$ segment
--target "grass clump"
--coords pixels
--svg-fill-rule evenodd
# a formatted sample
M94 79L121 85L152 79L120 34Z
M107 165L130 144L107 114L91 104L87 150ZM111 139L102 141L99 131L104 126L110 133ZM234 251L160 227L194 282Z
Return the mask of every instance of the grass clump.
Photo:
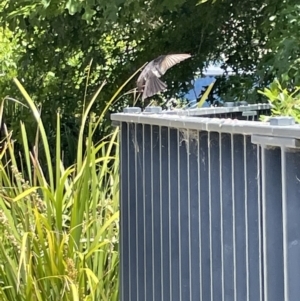
M118 148L118 128L112 129L108 136L95 144L92 137L106 114L104 110L98 118L89 118L91 108L103 86L101 86L83 112L77 147L77 159L74 165L64 166L62 159L60 112L57 117L55 153L51 153L44 125L39 110L18 80L13 79L24 97L27 106L35 118L37 132L33 147L29 147L28 134L25 124L20 120L20 130L22 138L22 151L16 151L14 144L14 133L8 131L4 123L3 130L5 136L0 143L0 301L33 301L102 300L117 301L119 297L119 258L118 254L119 228L119 190L118 169L119 165ZM106 111L116 98L122 87L107 103ZM0 118L1 120L5 100L0 105Z

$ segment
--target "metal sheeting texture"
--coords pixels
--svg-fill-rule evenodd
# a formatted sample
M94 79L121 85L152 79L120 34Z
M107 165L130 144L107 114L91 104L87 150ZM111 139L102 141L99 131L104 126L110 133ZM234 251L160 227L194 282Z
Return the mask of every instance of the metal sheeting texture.
M111 117L120 123L121 156L120 177L121 183L120 226L121 232L120 251L121 281L121 301L288 301L298 301L300 294L300 156L297 137L277 137L264 136L262 129L255 134L205 130L195 127L185 128L161 125L159 119L155 126L155 116L150 124L142 120L132 117L124 118L125 114Z

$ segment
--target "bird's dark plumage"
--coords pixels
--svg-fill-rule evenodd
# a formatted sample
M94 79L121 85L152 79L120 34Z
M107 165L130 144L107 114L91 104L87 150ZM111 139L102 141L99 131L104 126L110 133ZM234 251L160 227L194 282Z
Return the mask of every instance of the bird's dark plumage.
M137 80L138 91L141 92L143 91L142 100L152 96L166 89L167 85L159 79L163 75L164 75L167 70L177 64L186 59L190 58L192 56L189 54L171 54L169 55L162 55L148 63L141 73Z

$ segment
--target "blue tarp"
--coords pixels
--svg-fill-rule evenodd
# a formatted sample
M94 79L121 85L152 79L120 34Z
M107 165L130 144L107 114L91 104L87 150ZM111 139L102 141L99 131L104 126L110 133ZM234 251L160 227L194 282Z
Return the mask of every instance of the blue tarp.
M209 65L207 69L203 72L204 76L199 78L195 79L193 84L194 88L188 91L183 97L189 101L191 101L196 100L200 93L203 88L209 85L213 82L215 81L217 76L221 76L224 74L224 70L219 67L221 66L215 65ZM232 69L228 68L227 71L228 75L234 74L233 73Z

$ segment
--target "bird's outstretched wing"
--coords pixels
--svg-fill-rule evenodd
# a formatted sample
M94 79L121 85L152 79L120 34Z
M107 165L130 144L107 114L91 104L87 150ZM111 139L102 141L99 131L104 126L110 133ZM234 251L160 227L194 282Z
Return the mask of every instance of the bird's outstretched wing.
M137 80L136 84L139 92L143 91L142 100L143 100L156 94L159 92L164 91L168 86L158 78L165 73L168 69L186 59L190 58L192 56L189 54L182 53L180 54L176 54L162 55L153 60L149 63L146 66L142 71Z
M181 62L191 57L191 55L189 54L169 54L171 55L166 55L162 58L160 66L160 70L163 75L168 69Z
M146 82L143 93L142 98L143 101L147 98L152 96L160 92L165 90L167 88L167 84L161 81L160 79L153 75L154 76L149 77L147 81Z

